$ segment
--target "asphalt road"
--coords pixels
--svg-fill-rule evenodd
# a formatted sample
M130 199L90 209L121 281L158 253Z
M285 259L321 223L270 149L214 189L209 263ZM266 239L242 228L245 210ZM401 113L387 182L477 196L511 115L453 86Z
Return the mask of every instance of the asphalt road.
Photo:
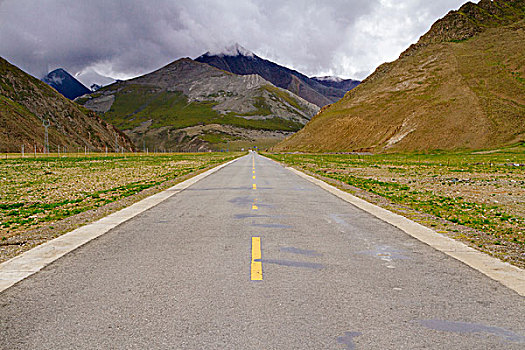
M263 157L251 154L246 156L62 258L0 294L0 349L525 349L525 298L461 263L410 237L396 228L358 209Z

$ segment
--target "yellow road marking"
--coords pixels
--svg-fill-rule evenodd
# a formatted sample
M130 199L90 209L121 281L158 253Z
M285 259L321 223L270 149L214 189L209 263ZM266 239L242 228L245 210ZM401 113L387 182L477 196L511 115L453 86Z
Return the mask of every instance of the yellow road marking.
M253 189L256 190L256 184L253 184Z
M261 242L260 237L252 237L252 249L251 272L251 280L253 281L257 280L259 281L263 279L262 268L262 263L260 260L262 256L261 251Z
M254 181L256 178L256 176L254 174L253 177Z
M255 170L253 170L253 174L255 174Z
M252 210L258 210L258 208L254 203L252 206Z

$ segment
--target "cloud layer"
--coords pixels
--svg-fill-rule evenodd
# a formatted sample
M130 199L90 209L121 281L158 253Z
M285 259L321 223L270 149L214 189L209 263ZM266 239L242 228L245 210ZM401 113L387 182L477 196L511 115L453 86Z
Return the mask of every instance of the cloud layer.
M91 67L101 74L122 79L144 74L181 57L196 57L209 50L217 50L237 42L258 55L310 75L336 75L362 79L372 72L379 64L396 59L400 53L429 29L432 23L450 10L459 8L464 0L315 0L91 0L0 0L0 55L31 74L40 77L55 68L62 67L73 74Z

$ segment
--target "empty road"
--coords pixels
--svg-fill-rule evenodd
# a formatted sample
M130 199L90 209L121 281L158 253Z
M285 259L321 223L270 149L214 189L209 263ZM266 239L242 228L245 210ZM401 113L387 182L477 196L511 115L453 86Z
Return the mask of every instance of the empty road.
M252 153L227 166L60 259L0 294L0 349L381 349L525 349L525 298L480 273L418 241L398 229L347 203L262 156Z

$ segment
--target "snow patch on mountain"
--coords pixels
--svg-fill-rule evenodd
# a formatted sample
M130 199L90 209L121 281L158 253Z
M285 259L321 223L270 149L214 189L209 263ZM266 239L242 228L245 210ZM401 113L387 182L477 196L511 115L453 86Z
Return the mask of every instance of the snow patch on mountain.
M339 78L341 77L331 76L324 76L322 77L315 77L311 78L319 81L322 81L339 82L341 82L345 79Z
M55 74L54 74L48 78L48 81L52 82L58 85L62 84L62 83L65 78L57 75Z

